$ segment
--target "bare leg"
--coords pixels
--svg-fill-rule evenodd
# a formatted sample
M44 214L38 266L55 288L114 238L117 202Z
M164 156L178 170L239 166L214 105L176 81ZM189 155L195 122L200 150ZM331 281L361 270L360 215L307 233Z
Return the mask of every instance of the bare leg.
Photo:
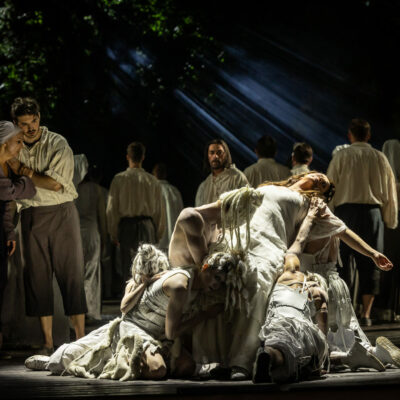
M366 318L370 318L370 314L374 300L375 296L371 294L363 294L362 297L363 308L361 316Z
M164 360L160 353L151 354L150 348L148 348L143 355L142 364L142 377L145 379L156 380L164 378L167 372L167 368Z
M78 314L76 315L72 315L71 314L70 319L75 331L76 339L77 340L85 336L85 315L83 314Z
M44 342L44 347L51 349L53 348L53 341L52 330L53 316L49 315L51 316L41 316L40 319L41 328L44 336L45 344Z

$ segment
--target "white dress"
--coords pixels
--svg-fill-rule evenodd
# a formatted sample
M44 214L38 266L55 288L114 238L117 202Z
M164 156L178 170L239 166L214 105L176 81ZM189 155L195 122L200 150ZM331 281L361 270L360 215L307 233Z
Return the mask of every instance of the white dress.
M309 200L299 193L288 188L270 185L261 187L256 190L264 195L262 203L257 209L250 222L250 231L251 239L248 254L250 261L250 270L248 274L246 287L249 293L250 309L250 316L246 317L245 313L236 313L228 328L228 333L225 337L219 333L223 325L221 321L212 320L200 325L195 331L193 343L193 350L196 361L203 363L219 362L234 366L240 366L250 371L255 358L256 351L260 344L258 335L265 320L269 295L277 278L283 271L284 258L286 250L296 237L298 227L308 212ZM310 232L310 241L334 235L345 229L345 225L328 210L328 217L316 221ZM241 232L243 243L245 239L245 226L241 226ZM221 328L216 328L216 323Z

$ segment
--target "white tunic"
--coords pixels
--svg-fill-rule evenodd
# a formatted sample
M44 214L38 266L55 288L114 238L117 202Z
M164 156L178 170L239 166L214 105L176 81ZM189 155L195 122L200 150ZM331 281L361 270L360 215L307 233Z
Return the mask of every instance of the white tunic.
M49 176L62 185L62 189L58 192L38 187L36 187L36 194L31 199L17 200L18 210L30 207L56 205L72 201L78 196L73 182L74 166L73 153L66 139L62 136L56 133L49 131L45 126L40 127L42 133L40 139L30 148L24 145L19 154L18 159L28 167L39 173Z
M307 164L298 164L294 166L293 167L290 171L291 175L297 175L310 172L310 170Z
M245 169L244 172L251 186L255 188L260 184L266 181L275 182L280 181L286 179L290 176L290 172L289 168L277 162L272 158L259 158L257 163L253 164Z
M221 194L231 190L240 188L247 185L248 181L245 175L232 164L232 165L216 176L210 175L200 184L196 194L195 203L196 207L206 204L212 203L218 200Z
M166 229L158 245L160 249L168 250L169 244L175 225L177 219L179 215L183 208L183 202L182 197L178 189L165 180L160 180L163 197L165 201L166 219Z
M115 240L118 238L118 226L121 218L126 217L146 216L151 217L154 223L158 240L162 237L165 229L165 207L160 184L156 178L141 168L127 168L126 170L115 175L111 183L108 199L107 210L107 220L110 237Z
M336 185L336 192L330 204L331 209L346 203L381 205L383 219L388 228L395 228L397 225L398 211L396 182L390 165L385 155L381 152L373 148L370 144L362 142L355 142L348 147L341 150L335 154L330 163L327 172L327 176Z

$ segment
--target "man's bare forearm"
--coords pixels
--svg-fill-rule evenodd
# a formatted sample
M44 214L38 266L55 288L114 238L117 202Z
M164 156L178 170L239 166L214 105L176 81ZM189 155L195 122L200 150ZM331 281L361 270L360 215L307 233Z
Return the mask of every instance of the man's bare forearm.
M63 186L58 182L49 176L40 174L34 171L31 178L35 186L45 189L50 190L57 192L61 190Z
M295 240L294 241L290 247L287 252L295 254L299 256L302 252L307 241L310 232L312 227L313 221L314 219L308 215L307 215L302 222Z

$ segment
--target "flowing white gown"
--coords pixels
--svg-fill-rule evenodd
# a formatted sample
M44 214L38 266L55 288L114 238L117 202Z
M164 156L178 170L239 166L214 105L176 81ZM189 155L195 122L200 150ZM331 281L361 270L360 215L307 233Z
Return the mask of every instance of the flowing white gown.
M248 252L250 263L246 287L249 294L250 314L247 318L244 312L237 312L229 323L222 316L199 325L195 330L193 337L193 356L198 363L221 363L231 367L238 366L251 371L257 349L260 344L258 335L265 320L269 296L276 280L283 270L285 252L296 236L298 228L308 211L309 200L299 193L288 188L270 185L257 188L263 195L263 201L252 217L250 223L250 244ZM328 216L322 219L318 219L311 229L310 240L314 240L338 234L346 228L344 223L327 210ZM244 243L247 228L243 225L241 229L241 235Z

